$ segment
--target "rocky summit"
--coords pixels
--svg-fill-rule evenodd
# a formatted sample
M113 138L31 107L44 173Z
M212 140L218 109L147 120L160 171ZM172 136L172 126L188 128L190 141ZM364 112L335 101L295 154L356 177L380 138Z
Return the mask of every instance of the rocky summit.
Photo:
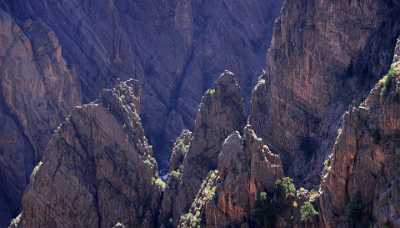
M22 213L12 223L11 227L111 227L118 223L131 227L154 227L156 223L157 208L159 203L163 182L158 175L156 163L154 159L152 150L145 138L138 111L138 94L136 81L128 81L120 84L112 90L104 90L99 101L74 108L68 118L59 126L51 139L42 159L34 169L31 178L30 184L23 196L22 203Z
M287 0L211 1L189 0L153 1L121 0L54 1L44 0L0 0L0 228L200 228L364 228L396 228L400 226L400 0Z

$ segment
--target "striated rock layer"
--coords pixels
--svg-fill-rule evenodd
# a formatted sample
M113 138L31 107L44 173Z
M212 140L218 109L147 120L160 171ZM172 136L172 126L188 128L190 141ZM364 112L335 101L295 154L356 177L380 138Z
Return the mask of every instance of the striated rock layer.
M249 95L254 79L264 66L266 49L269 45L274 21L280 10L282 0L216 1L178 0L163 1L101 0L71 0L67 1L37 0L2 0L0 4L1 8L7 11L22 25L32 21L45 24L55 33L64 49L62 55L68 62L68 68L77 74L81 82L84 101L87 102L97 98L102 88L110 88L120 78L124 80L134 77L143 83L143 108L142 117L146 131L152 144L156 146L163 170L166 168L169 148L183 128L192 128L198 105L205 90L212 85L215 75L228 68L238 73L243 92Z
M158 176L157 165L153 157L153 153L144 134L138 111L139 107L139 94L137 82L132 80L120 84L112 90L103 90L100 101L74 108L71 115L57 130L53 136L41 160L34 170L31 178L31 182L24 194L22 202L23 208L22 214L13 222L12 227L102 227L106 228L121 225L128 227L156 227L158 208L163 183Z
M329 153L334 142L337 130L340 125L340 118L350 104L356 103L367 94L376 82L387 70L391 63L396 39L400 31L400 1L372 1L366 0L350 1L344 0L334 1L312 0L287 0L284 4L281 15L275 27L272 42L268 54L267 69L253 92L252 110L250 122L255 128L257 134L266 142L273 152L280 153L289 175L294 177L299 182L316 186L319 182L319 174L322 169L322 163Z
M326 175L322 183L323 194L321 198L322 217L326 227L400 227L400 182L399 178L400 172L400 152L399 148L400 138L400 62L394 64L389 72L371 92L367 99L358 107L352 109L345 114L343 126L334 145L331 161L328 162Z
M0 187L0 227L7 226L12 217L17 215L20 208L20 199L33 168L41 156L53 131L69 112L73 106L80 104L80 86L76 75L68 68L62 55L62 51L57 36L47 28L44 24L28 22L22 27L18 25L10 15L0 9Z

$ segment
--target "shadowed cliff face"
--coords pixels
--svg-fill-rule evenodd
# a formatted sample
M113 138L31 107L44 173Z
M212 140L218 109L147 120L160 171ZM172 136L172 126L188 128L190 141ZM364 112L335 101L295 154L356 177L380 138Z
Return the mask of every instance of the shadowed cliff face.
M378 80L388 69L391 63L395 42L400 30L400 9L398 1L370 1L366 0L352 1L331 1L313 0L309 1L287 0L284 5L281 16L275 27L274 34L268 55L267 66L267 71L258 84L253 94L251 122L259 136L263 138L273 152L281 154L288 174L296 178L299 182L317 185L323 161L329 153L334 141L340 122L340 118L350 104L357 102L363 98Z
M64 49L63 55L68 62L68 66L80 77L85 102L95 99L102 88L110 88L118 78L125 79L135 77L143 83L143 110L142 114L145 130L156 150L163 169L167 160L169 147L184 127L192 128L197 106L204 91L210 87L216 75L226 69L230 69L240 75L239 79L245 94L249 94L254 80L265 64L265 54L270 40L273 22L280 9L280 0L223 1L181 0L166 1L94 0L85 1L77 0L59 1L55 2L48 0L18 0L14 1L2 1L1 5L15 17L21 25L30 19L42 22L54 31Z
M25 188L32 170L42 153L54 129L70 111L71 107L80 103L80 96L79 83L75 74L68 69L62 55L62 51L57 38L46 26L40 23L28 22L22 27L18 26L11 16L0 10L0 187L0 227L8 226L11 216L17 215L20 205L20 197Z

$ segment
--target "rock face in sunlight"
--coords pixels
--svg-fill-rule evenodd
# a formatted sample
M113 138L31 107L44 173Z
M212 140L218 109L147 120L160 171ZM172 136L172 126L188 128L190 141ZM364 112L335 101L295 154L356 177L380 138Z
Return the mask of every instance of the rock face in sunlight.
M393 228L400 227L400 0L226 0L222 1L186 0L148 1L130 0L0 0L0 228L73 228L77 227L100 228L192 228L254 227L301 228Z
M400 170L400 112L400 62L396 62L388 73L371 92L367 99L358 107L353 108L345 114L343 126L339 134L333 149L332 160L327 168L327 174L322 183L322 189L324 193L321 198L321 206L323 210L323 218L327 227L352 226L366 226L372 223L376 227L400 227L400 184L399 180Z
M112 227L119 223L129 227L154 227L156 223L156 216L162 189L164 184L158 176L156 163L154 159L152 150L148 143L143 130L138 112L139 96L137 81L132 80L118 84L113 90L103 90L99 101L78 107L73 110L71 115L57 130L50 141L41 161L35 169L31 177L31 182L23 197L23 208L22 215L14 221L13 227Z
M243 137L237 132L228 137L223 145L219 160L218 167L219 183L215 188L216 195L215 199L209 201L205 207L205 221L206 227L228 227L232 226L251 227L251 211L255 206L258 193L272 189L278 179L284 176L283 167L279 156L271 153L266 145L263 144L261 139L256 136L250 125L244 128Z
M208 175L209 171L214 170L217 166L218 158L222 144L227 136L233 132L242 128L245 121L245 117L243 113L243 100L238 83L231 72L225 71L216 81L214 87L208 90L202 99L196 121L189 150L187 153L183 162L182 176L179 184L177 188L177 194L173 212L172 213L162 212L173 216L173 223L176 224L180 216L189 209L190 205L199 189L204 178ZM167 186L167 193L169 189Z
M323 162L329 154L334 141L341 117L350 104L359 102L361 98L365 97L380 77L385 74L391 63L395 42L400 30L400 9L398 1L355 1L287 0L283 7L282 14L275 27L271 45L268 54L267 69L253 92L252 111L250 123L253 125L258 136L263 138L273 152L280 153L288 175L295 177L297 182L313 186L318 185Z
M17 214L20 208L20 199L35 164L40 157L54 129L74 106L80 103L80 96L79 83L75 74L68 69L62 55L62 51L57 38L46 26L40 23L27 22L23 27L18 26L11 16L0 9L0 133L0 227L7 226L11 218Z
M64 49L63 56L68 62L70 70L77 73L81 83L84 103L97 98L102 88L111 88L119 77L123 80L134 77L142 82L143 92L143 108L142 117L147 136L160 153L161 167L165 168L170 147L183 128L192 128L198 105L205 90L211 86L214 80L214 76L226 69L237 72L243 93L249 94L254 80L264 67L266 50L269 45L274 21L280 10L282 0L214 1L173 0L168 1L92 0L84 1L78 0L60 1L56 3L51 0L10 0L0 2L0 7L12 14L21 26L31 20L43 23L55 33Z

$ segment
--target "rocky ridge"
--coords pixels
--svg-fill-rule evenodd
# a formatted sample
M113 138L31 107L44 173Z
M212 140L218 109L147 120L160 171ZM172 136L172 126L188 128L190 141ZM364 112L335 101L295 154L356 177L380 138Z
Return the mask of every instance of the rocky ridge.
M216 75L226 69L231 69L238 73L242 91L248 97L253 83L264 65L266 51L271 39L273 22L279 13L282 0L216 1L174 0L166 1L90 0L89 1L73 0L55 2L51 0L2 0L0 4L0 8L9 13L21 27L32 22L44 24L55 34L64 50L61 55L67 60L69 70L76 73L81 83L83 102L87 103L97 98L102 88L111 88L119 79L126 80L133 77L141 82L143 90L142 101L143 110L141 114L147 136L156 149L161 168L166 171L170 147L183 128L192 129L198 105L205 90L212 86Z
M0 136L0 186L0 227L6 226L12 217L16 216L20 208L21 195L27 184L33 168L40 159L54 130L70 112L74 106L94 100L99 96L103 88L109 88L123 80L134 77L140 81L143 89L141 114L146 134L155 149L162 173L166 171L170 145L183 128L192 128L197 107L203 92L214 82L214 75L227 67L234 69L241 74L242 93L248 94L257 71L263 67L265 52L271 37L272 23L279 12L281 1L218 2L178 0L162 2L112 1L108 0L82 1L17 0L13 1L1 0L0 5L1 61Z
M71 114L52 137L42 159L33 171L30 184L23 196L22 204L23 210L20 216L12 223L11 227L112 227L117 224L122 224L128 227L155 227L157 223L157 214L163 183L158 174L158 170L151 147L148 143L141 124L139 114L139 99L138 82L131 80L119 84L114 89L104 90L99 101L74 108Z
M232 72L226 71L216 80L214 87L208 90L205 94L200 105L189 149L182 164L183 168L176 194L175 204L173 212L160 212L163 214L172 214L173 224L177 224L179 217L189 209L190 205L199 189L204 178L208 175L209 171L214 170L217 166L219 153L223 142L227 136L236 130L240 130L244 126L245 118L243 108L243 99L240 92L240 87ZM166 193L172 189L167 186Z
M389 68L395 41L399 31L398 15L400 4L396 1L339 1L334 3L325 1L295 1L287 0L277 25L268 61L269 65L254 89L249 124L244 129L243 101L238 83L230 72L224 72L202 98L193 133L184 131L174 145L169 176L164 195L160 196L165 184L157 175L157 167L140 124L137 83L131 81L104 92L100 101L74 109L71 116L52 138L43 160L34 171L31 184L24 196L24 211L11 226L42 226L145 227L222 227L226 226L259 227L396 227L400 225L398 166L399 116L400 67L397 58L387 74L372 90L364 102L359 102L376 82ZM85 204L75 206L61 187L75 178L83 185L71 191ZM320 171L324 165L320 190L308 190L299 186L318 187ZM49 185L57 194L47 202L40 195L49 195ZM63 205L72 213L64 214L65 208L54 214L57 205ZM74 213L77 208L88 208L85 215ZM131 143L135 153L128 153L130 148ZM114 169L122 171L110 176ZM289 176L296 179L297 188ZM34 212L45 216L34 217ZM122 154L124 159L118 159L118 154ZM66 146L72 140L74 146ZM347 92L356 88L358 92ZM388 39L380 39L383 34ZM109 134L116 129L117 134ZM305 175L310 170L312 175Z
M263 144L261 139L257 137L250 126L246 126L243 131L243 137L237 132L229 136L224 143L219 157L218 168L218 172L219 182L215 190L215 199L208 201L205 206L204 219L205 227L230 227L234 226L247 227L252 227L252 210L255 206L258 194L265 191L272 189L278 179L284 176L283 167L279 156L271 153L266 145Z
M398 146L400 142L400 116L398 111L400 107L400 62L395 62L386 76L382 78L367 98L360 106L354 107L344 115L343 127L339 131L338 137L334 146L331 159L327 161L326 175L322 183L323 194L321 198L322 217L326 227L364 226L383 227L400 227L399 189L400 191L399 172L400 153Z

